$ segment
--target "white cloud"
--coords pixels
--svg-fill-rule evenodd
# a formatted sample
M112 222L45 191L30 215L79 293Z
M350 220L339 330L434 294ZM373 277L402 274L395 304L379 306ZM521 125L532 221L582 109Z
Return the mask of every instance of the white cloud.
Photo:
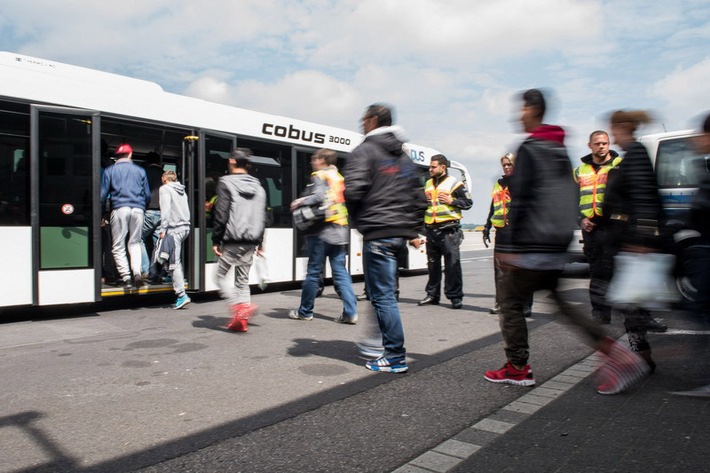
M311 121L324 123L349 129L355 129L361 102L359 95L351 85L333 78L319 71L306 70L287 75L274 83L264 83L250 80L241 82L231 88L229 95L231 105L275 114L295 117Z
M699 113L707 112L710 107L710 83L707 78L710 77L710 56L687 68L676 70L666 76L651 87L651 92L659 97L665 104L665 116L671 123L673 128L684 128L694 125L689 122Z

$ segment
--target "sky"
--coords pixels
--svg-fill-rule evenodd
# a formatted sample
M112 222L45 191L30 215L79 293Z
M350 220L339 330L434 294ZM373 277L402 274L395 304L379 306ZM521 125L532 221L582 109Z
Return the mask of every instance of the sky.
M360 131L358 121L367 105L378 102L390 104L411 142L430 147L466 165L472 178L470 189L475 206L464 214L464 223L483 223L489 210L491 188L500 174L499 158L507 152L515 152L523 134L518 121L521 91L541 87L549 95L546 122L565 127L567 148L574 166L587 151L589 132L607 128L608 113L621 108L650 110L656 118L640 134L696 128L701 115L710 110L710 3L706 0L679 0L653 3L646 0L500 0L487 2L466 0L204 0L124 0L120 3L79 0L4 0L0 15L0 49L156 82L167 91L244 108Z

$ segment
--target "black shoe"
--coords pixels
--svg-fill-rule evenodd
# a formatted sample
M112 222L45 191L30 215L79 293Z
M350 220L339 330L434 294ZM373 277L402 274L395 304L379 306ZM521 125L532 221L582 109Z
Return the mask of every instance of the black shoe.
M136 288L140 288L146 286L147 284L145 280L141 277L140 276L134 278L134 285Z
M498 314L502 311L501 310L498 304L497 304L489 310L489 313L492 314Z
M425 298L418 302L419 307L420 306L427 305L438 305L439 303L439 299L432 297L434 296L427 295Z
M530 309L524 309L523 314L525 318L531 318L532 316L532 310Z
M662 333L666 332L668 328L666 325L651 317L645 322L645 326L647 330L651 332Z
M369 298L366 292L363 292L355 297L359 301L369 300Z
M460 299L452 299L451 301L452 309L458 309L462 308L462 300Z
M121 280L118 284L118 287L128 290L132 289L133 287L132 283L130 279L123 279L125 280Z

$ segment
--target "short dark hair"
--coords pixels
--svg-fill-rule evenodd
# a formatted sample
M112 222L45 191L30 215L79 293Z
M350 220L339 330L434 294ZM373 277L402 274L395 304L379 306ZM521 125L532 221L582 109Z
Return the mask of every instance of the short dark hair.
M246 169L250 163L250 159L249 159L252 154L251 150L247 148L237 148L230 153L229 160L235 162L236 167Z
M367 108L365 115L366 118L373 117L377 117L378 127L389 126L393 125L393 109L389 106L379 103L371 105Z
M150 151L152 152L147 153L146 158L145 160L147 164L160 164L161 159L160 155L156 152L154 151Z
M544 96L542 92L538 89L529 89L522 94L522 99L525 106L533 108L537 111L536 116L542 118L546 111L546 104Z
M442 154L437 154L433 156L432 156L430 160L431 161L437 161L440 165L444 165L448 168L450 164L449 160Z
M602 134L607 136L608 138L609 134L606 131L602 130L596 130L592 132L591 132L589 136L589 142L591 143L592 140L594 136Z

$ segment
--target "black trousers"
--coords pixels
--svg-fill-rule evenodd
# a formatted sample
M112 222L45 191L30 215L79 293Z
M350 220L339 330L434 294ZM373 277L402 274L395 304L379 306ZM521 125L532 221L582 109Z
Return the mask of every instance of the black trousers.
M522 366L528 364L529 354L528 328L524 313L524 307L537 290L549 290L561 313L569 318L585 334L590 345L596 346L606 334L602 326L587 316L581 308L563 298L557 290L561 272L556 270L532 270L515 267L506 267L499 290L501 291L499 322L505 345L506 357L513 365Z
M444 294L450 300L463 298L463 292L462 271L460 257L460 246L464 237L461 228L454 227L443 230L435 227L426 227L426 245L428 273L429 277L426 287L426 294L436 299L440 299L442 275L441 260L444 259L444 275L445 279Z

